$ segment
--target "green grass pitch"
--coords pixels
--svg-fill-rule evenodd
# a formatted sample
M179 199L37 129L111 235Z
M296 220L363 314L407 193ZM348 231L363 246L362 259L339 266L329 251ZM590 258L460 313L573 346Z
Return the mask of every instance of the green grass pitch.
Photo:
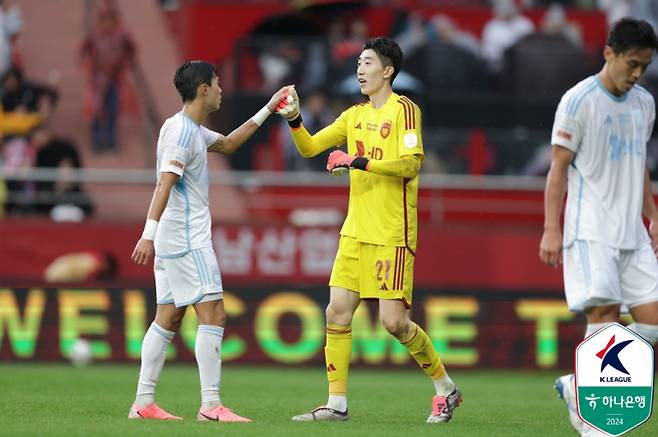
M433 435L466 437L477 436L576 436L569 426L566 409L553 390L552 383L559 372L504 371L488 370L450 372L463 391L465 401L448 424L426 425L433 388L427 377L419 370L353 369L350 376L350 421L343 423L291 423L290 417L326 401L326 383L323 369L299 368L245 367L235 364L225 364L222 379L222 399L227 406L255 421L248 424L197 423L195 419L199 402L199 384L196 367L192 365L169 365L165 367L158 389L158 403L171 412L184 417L183 422L128 421L126 415L133 399L138 371L138 364L100 365L78 368L63 364L0 364L0 435L45 435L80 436L99 435L118 436L141 435L214 436L219 435L270 436L372 436ZM636 436L658 436L658 422L653 418L627 435Z

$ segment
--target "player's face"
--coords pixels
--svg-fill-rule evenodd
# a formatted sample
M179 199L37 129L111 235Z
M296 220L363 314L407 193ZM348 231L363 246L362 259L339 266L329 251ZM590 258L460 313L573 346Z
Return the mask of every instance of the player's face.
M204 99L206 106L211 112L219 109L221 105L222 95L222 91L219 85L219 80L217 76L214 76L211 82L211 86L206 88L205 92Z
M631 49L625 52L617 54L609 47L606 47L604 54L608 66L609 76L614 88L613 92L618 95L622 95L630 90L640 78L652 61L654 55L653 50L649 48L641 49Z
M384 66L379 57L372 49L366 49L361 54L358 59L357 76L360 88L362 94L369 96L376 94L387 82L391 76L393 68Z

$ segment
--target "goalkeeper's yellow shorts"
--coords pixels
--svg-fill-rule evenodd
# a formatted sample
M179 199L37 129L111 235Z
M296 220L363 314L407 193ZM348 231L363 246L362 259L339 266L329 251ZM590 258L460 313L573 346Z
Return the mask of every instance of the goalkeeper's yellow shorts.
M377 299L402 300L406 307L410 307L412 300L414 257L410 251L404 247L374 245L360 242L353 237L341 236L329 283L330 286L343 288L360 293L361 299Z

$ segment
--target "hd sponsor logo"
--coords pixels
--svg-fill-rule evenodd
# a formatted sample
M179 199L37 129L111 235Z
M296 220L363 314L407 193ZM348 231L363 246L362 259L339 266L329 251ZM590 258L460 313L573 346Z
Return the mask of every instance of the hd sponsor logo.
M619 324L615 323L605 327L585 339L576 349L576 377L578 414L589 425L611 436L617 436L627 432L648 420L652 410L654 378L654 351L652 346L638 334Z

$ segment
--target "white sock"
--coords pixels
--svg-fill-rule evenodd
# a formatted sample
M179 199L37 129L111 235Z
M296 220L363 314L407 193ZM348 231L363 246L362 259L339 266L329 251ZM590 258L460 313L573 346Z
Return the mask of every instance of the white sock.
M437 395L447 396L449 394L456 388L456 386L447 373L441 378L437 379L433 381Z
M654 325L638 323L634 323L628 326L628 328L633 331L640 335L651 344L655 344L658 340L658 326Z
M613 322L606 322L602 323L588 323L587 328L585 335L585 338L593 334L597 331L606 326L612 323Z
M206 410L221 405L219 391L220 383L221 363L220 352L224 331L223 327L208 325L199 325L198 327L195 345L195 354L198 366L200 378L202 407Z
M326 407L342 412L347 412L347 400L346 396L336 395L331 395L330 393L327 403Z
M155 388L165 361L166 349L173 339L175 333L164 329L153 322L147 331L144 337L141 350L141 365L136 397L135 404L140 407L146 407L154 402Z

